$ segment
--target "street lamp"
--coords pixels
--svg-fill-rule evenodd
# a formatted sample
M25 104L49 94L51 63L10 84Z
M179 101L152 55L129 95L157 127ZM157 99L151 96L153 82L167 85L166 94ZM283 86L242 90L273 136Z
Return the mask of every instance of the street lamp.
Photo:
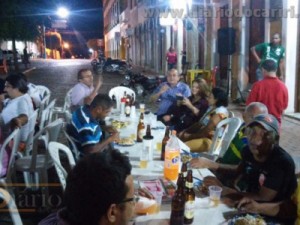
M68 9L64 7L60 7L60 9L59 7L56 13L59 17L63 18L67 18L69 15L69 10Z

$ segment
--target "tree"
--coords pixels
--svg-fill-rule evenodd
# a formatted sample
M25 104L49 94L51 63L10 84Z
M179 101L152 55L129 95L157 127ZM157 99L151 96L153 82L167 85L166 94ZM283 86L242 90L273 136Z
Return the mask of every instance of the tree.
M40 34L39 26L40 24L40 16L37 16L36 10L34 6L42 2L39 0L29 0L25 1L19 0L1 0L0 3L0 40L12 40L13 50L14 67L18 71L17 57L16 50L16 40L27 41L34 41Z

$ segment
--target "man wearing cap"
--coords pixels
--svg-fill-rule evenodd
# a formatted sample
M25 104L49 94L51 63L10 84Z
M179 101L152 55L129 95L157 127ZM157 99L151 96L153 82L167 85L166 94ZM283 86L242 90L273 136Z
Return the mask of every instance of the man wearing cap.
M295 173L295 165L290 155L278 145L279 129L279 124L275 117L269 114L255 116L247 126L246 136L248 140L248 145L242 150L242 160L240 164L236 166L231 165L217 164L216 170L224 173L235 174L237 178L235 184L235 189L229 188L224 186L214 177L205 177L204 182L205 186L218 185L223 187L222 195L231 199L239 200L243 197L247 197L254 200L267 202L276 201L282 201L286 199L289 199L295 190L297 185ZM194 168L199 168L199 166L191 163Z
M254 84L248 97L246 103L247 106L252 102L260 102L266 105L270 114L274 115L281 125L281 116L283 112L288 106L288 92L287 88L283 82L276 76L277 64L273 60L269 59L264 61L262 65L264 77L264 79L255 83Z

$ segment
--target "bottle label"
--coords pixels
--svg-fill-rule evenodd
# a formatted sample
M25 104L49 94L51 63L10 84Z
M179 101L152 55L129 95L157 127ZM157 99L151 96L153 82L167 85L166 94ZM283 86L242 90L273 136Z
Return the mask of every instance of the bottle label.
M188 188L193 188L193 183L191 182L187 182L187 180L185 186Z
M172 180L176 180L178 175L180 158L180 151L178 150L169 150L168 147L166 147L165 152L164 173L164 176L168 179Z
M191 200L187 201L186 201L185 205L185 209L184 216L186 219L190 219L194 218L195 202Z
M143 139L143 137L145 134L145 129L142 129L138 131L138 137L141 139Z
M183 174L184 179L187 175L187 171L183 172Z
M125 113L126 115L130 115L130 106L126 106L125 109Z

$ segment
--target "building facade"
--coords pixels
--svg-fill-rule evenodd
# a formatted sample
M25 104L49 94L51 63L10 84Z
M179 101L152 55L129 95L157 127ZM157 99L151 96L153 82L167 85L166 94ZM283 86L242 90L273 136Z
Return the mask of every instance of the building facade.
M233 100L245 94L255 81L255 72L257 65L250 51L251 46L264 42L269 42L273 33L278 32L281 36L281 44L286 48L285 64L286 84L289 90L289 105L286 113L300 112L300 78L298 74L300 62L299 35L299 1L287 0L181 0L104 0L104 24L105 52L107 57L120 58L125 60L132 59L134 65L138 65L162 74L166 73L167 68L165 55L170 45L174 47L178 55L177 69L181 69L181 51L186 51L190 69L197 65L201 68L211 70L215 65L219 67L218 79L220 85L226 85ZM230 51L224 54L224 48Z

